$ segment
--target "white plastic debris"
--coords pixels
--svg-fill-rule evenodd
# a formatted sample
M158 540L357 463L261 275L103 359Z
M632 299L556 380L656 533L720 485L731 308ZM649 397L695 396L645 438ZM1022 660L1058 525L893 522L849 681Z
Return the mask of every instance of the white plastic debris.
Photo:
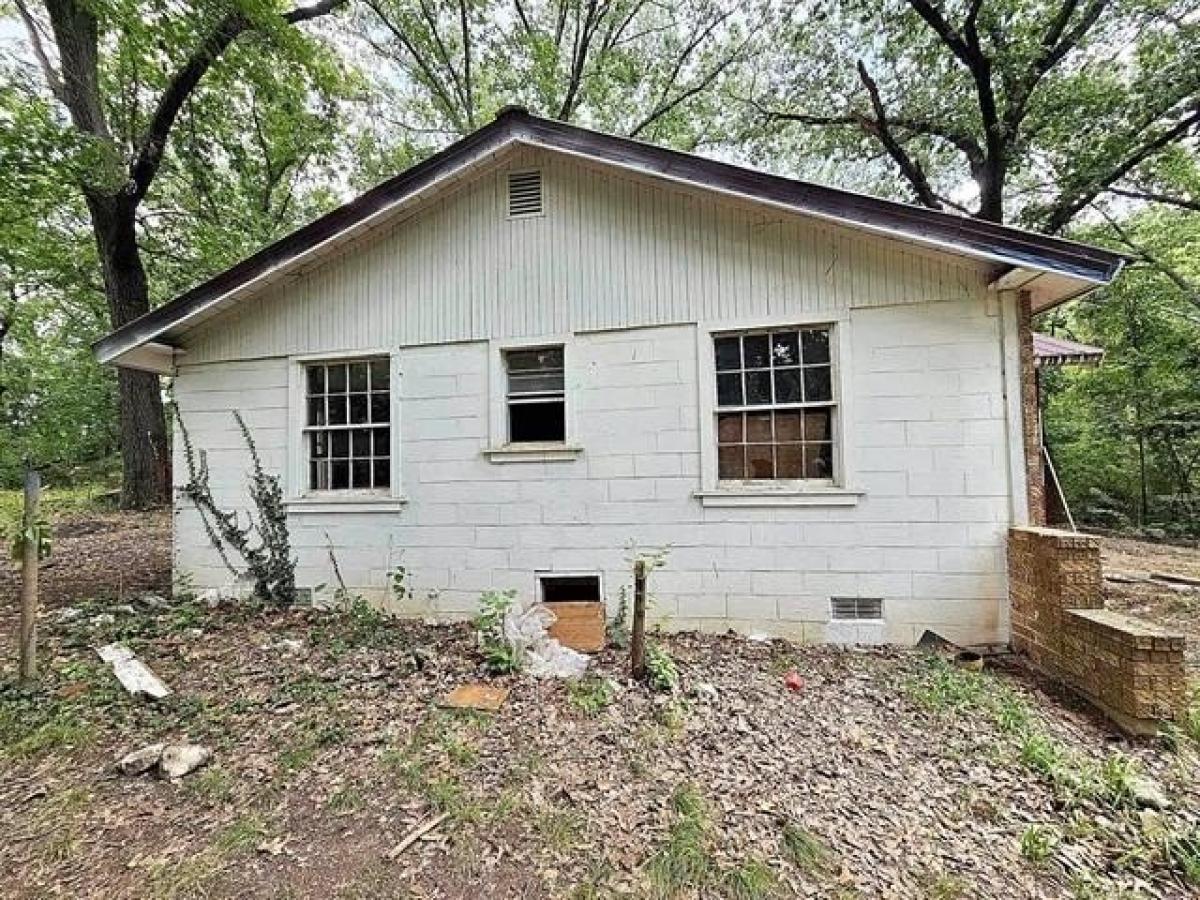
M97 649L98 654L103 661L110 664L117 678L125 689L132 695L144 694L155 699L166 697L172 693L169 687L156 676L128 647L114 643Z
M506 612L503 623L504 638L523 661L523 668L528 674L538 678L579 678L586 670L590 660L587 656L564 646L559 641L548 636L548 629L556 620L556 616L546 605L536 602L527 606L521 602L514 602Z

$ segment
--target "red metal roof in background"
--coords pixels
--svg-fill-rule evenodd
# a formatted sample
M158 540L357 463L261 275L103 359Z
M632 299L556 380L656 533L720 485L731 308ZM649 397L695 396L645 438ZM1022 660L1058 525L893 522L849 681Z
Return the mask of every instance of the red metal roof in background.
M1101 348L1040 333L1034 332L1033 337L1035 361L1037 366L1049 366L1071 364L1098 365L1105 355L1105 351Z

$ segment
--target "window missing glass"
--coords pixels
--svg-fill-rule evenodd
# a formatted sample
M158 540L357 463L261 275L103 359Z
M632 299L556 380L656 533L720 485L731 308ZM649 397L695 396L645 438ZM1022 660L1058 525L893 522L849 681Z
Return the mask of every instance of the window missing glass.
M777 329L714 336L717 403L718 478L734 480L834 480L834 430L836 410L829 326Z
M314 363L305 366L306 412L304 435L308 465L308 488L315 491L342 490L379 490L391 488L390 366L387 357L346 362Z
M562 442L566 439L565 416L565 395L564 350L562 346L531 349L522 348L505 351L504 355L507 377L508 441L512 443Z
M601 602L600 575L541 575L539 579L543 602L551 604L569 602Z

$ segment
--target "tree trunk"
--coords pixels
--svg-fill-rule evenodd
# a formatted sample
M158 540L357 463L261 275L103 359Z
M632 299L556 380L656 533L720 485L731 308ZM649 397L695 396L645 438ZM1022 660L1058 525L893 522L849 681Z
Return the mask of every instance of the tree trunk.
M159 378L155 374L121 368L118 372L120 423L120 439L123 473L121 504L123 508L143 508L168 502L170 498L170 455ZM118 328L149 311L148 282L137 243L135 223L136 201L122 196L97 196L89 194L87 198L103 272L106 298L112 327Z

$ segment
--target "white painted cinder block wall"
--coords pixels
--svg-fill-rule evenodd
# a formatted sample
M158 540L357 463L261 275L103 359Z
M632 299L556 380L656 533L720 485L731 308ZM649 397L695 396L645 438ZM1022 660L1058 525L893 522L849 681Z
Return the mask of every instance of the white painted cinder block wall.
M330 543L348 584L382 601L388 599L388 571L403 564L413 596L409 611L449 616L472 614L483 590L511 588L529 596L539 571L599 571L610 610L630 577L630 547L670 547L665 566L653 573L654 615L670 628L767 632L805 640L915 641L927 627L963 643L1007 640L1004 534L1010 517L1000 327L996 305L975 293L934 302L851 309L841 323L849 349L841 377L848 415L842 426L850 488L863 492L857 506L714 508L701 505L701 365L696 325L682 324L576 334L568 344L568 395L580 456L565 462L498 464L488 461L491 345L476 341L401 348L398 354L404 506L397 512L292 512L289 517L301 585L331 584ZM290 362L284 356L180 366L175 386L179 406L196 445L204 448L217 497L229 506L244 507L247 455L229 410L242 410L268 469L286 472ZM219 586L229 580L191 509L180 503L176 516L176 567L198 586ZM830 596L883 597L886 623L882 629L829 623ZM177 452L176 481L186 481L186 470Z

